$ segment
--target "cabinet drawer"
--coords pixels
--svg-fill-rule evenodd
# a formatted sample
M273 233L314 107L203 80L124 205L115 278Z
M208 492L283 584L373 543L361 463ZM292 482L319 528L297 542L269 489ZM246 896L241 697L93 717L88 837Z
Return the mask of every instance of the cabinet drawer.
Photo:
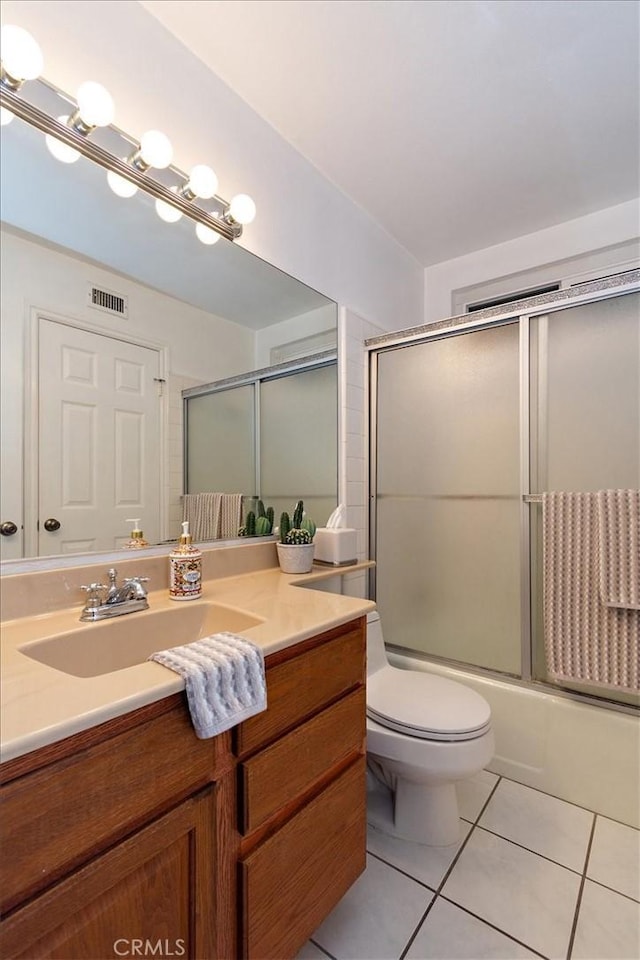
M144 821L172 801L180 799L212 780L219 745L213 740L201 741L196 738L186 708L180 703L176 708L134 728L88 747L76 755L50 764L5 785L0 794L0 843L3 853L0 874L3 911L10 909L26 897L40 890Z
M268 710L243 722L237 729L235 743L238 756L246 756L314 714L346 692L364 681L365 657L365 621L362 619L348 625L332 638L305 652L270 667L267 659L267 682Z
M252 960L281 960L296 953L364 869L366 836L365 785L365 758L361 757L283 827L262 844L241 863L244 923L243 956Z
M249 833L288 803L308 789L330 770L332 766L352 753L362 752L365 734L365 689L361 687L356 690L240 765L243 806L243 833Z

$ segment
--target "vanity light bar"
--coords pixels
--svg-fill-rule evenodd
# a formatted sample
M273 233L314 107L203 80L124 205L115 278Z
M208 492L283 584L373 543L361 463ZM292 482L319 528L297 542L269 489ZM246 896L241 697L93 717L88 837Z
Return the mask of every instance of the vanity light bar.
M129 181L147 193L180 211L191 219L231 241L240 237L243 231L242 224L234 219L229 211L234 205L215 194L212 199L223 211L219 217L193 203L189 197L190 191L173 190L151 177L137 166L124 160L102 147L72 126L60 121L21 97L17 92L3 82L0 86L0 106L34 126L46 135L50 135L106 169ZM138 149L136 141L114 126L110 127L125 140L128 146ZM171 164L170 170L187 184L190 176ZM68 96L41 78L39 82L49 87L68 101Z

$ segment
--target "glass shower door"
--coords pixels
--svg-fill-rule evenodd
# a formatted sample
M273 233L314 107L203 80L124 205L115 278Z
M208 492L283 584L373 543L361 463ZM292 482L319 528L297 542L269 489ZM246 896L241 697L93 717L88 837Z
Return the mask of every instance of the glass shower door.
M264 381L261 386L260 401L260 489L265 503L273 506L278 520L283 510L292 512L298 498L303 498L306 514L321 527L336 506L337 490L337 367L333 363L316 369L304 370L292 375Z
M521 654L519 331L517 322L382 351L377 357L376 517L377 598L388 643L420 652L519 675Z

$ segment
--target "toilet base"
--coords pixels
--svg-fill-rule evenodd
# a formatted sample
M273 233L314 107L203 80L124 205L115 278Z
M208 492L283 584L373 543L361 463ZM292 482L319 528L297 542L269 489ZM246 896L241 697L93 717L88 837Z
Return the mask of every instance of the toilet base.
M411 784L404 780L404 788L400 790L400 804L398 804L398 790L394 792L382 783L370 784L367 793L367 819L370 825L391 836L429 846L446 846L459 842L461 832L455 785L449 783L443 787L427 787L423 784ZM425 803L433 804L428 816L425 812ZM407 791L406 786L418 788L414 791ZM451 790L453 793L453 802L451 802ZM433 796L435 790L439 795Z
M420 843L433 846L446 846L457 842L460 837L460 825L456 792L454 783L428 785L423 783L414 783L399 777L397 781L394 800L394 827L398 836Z

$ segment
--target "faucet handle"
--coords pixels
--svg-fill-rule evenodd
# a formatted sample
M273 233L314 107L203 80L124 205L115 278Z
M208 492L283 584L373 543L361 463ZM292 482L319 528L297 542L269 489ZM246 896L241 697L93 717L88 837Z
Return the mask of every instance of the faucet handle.
M85 591L89 594L86 605L87 607L100 606L101 600L100 591L106 590L106 586L100 583L92 583L89 585L81 585L80 589Z
M143 585L148 582L150 578L146 577L133 577L129 578L125 578L123 582L125 586L131 586L135 599L146 599L147 593Z

